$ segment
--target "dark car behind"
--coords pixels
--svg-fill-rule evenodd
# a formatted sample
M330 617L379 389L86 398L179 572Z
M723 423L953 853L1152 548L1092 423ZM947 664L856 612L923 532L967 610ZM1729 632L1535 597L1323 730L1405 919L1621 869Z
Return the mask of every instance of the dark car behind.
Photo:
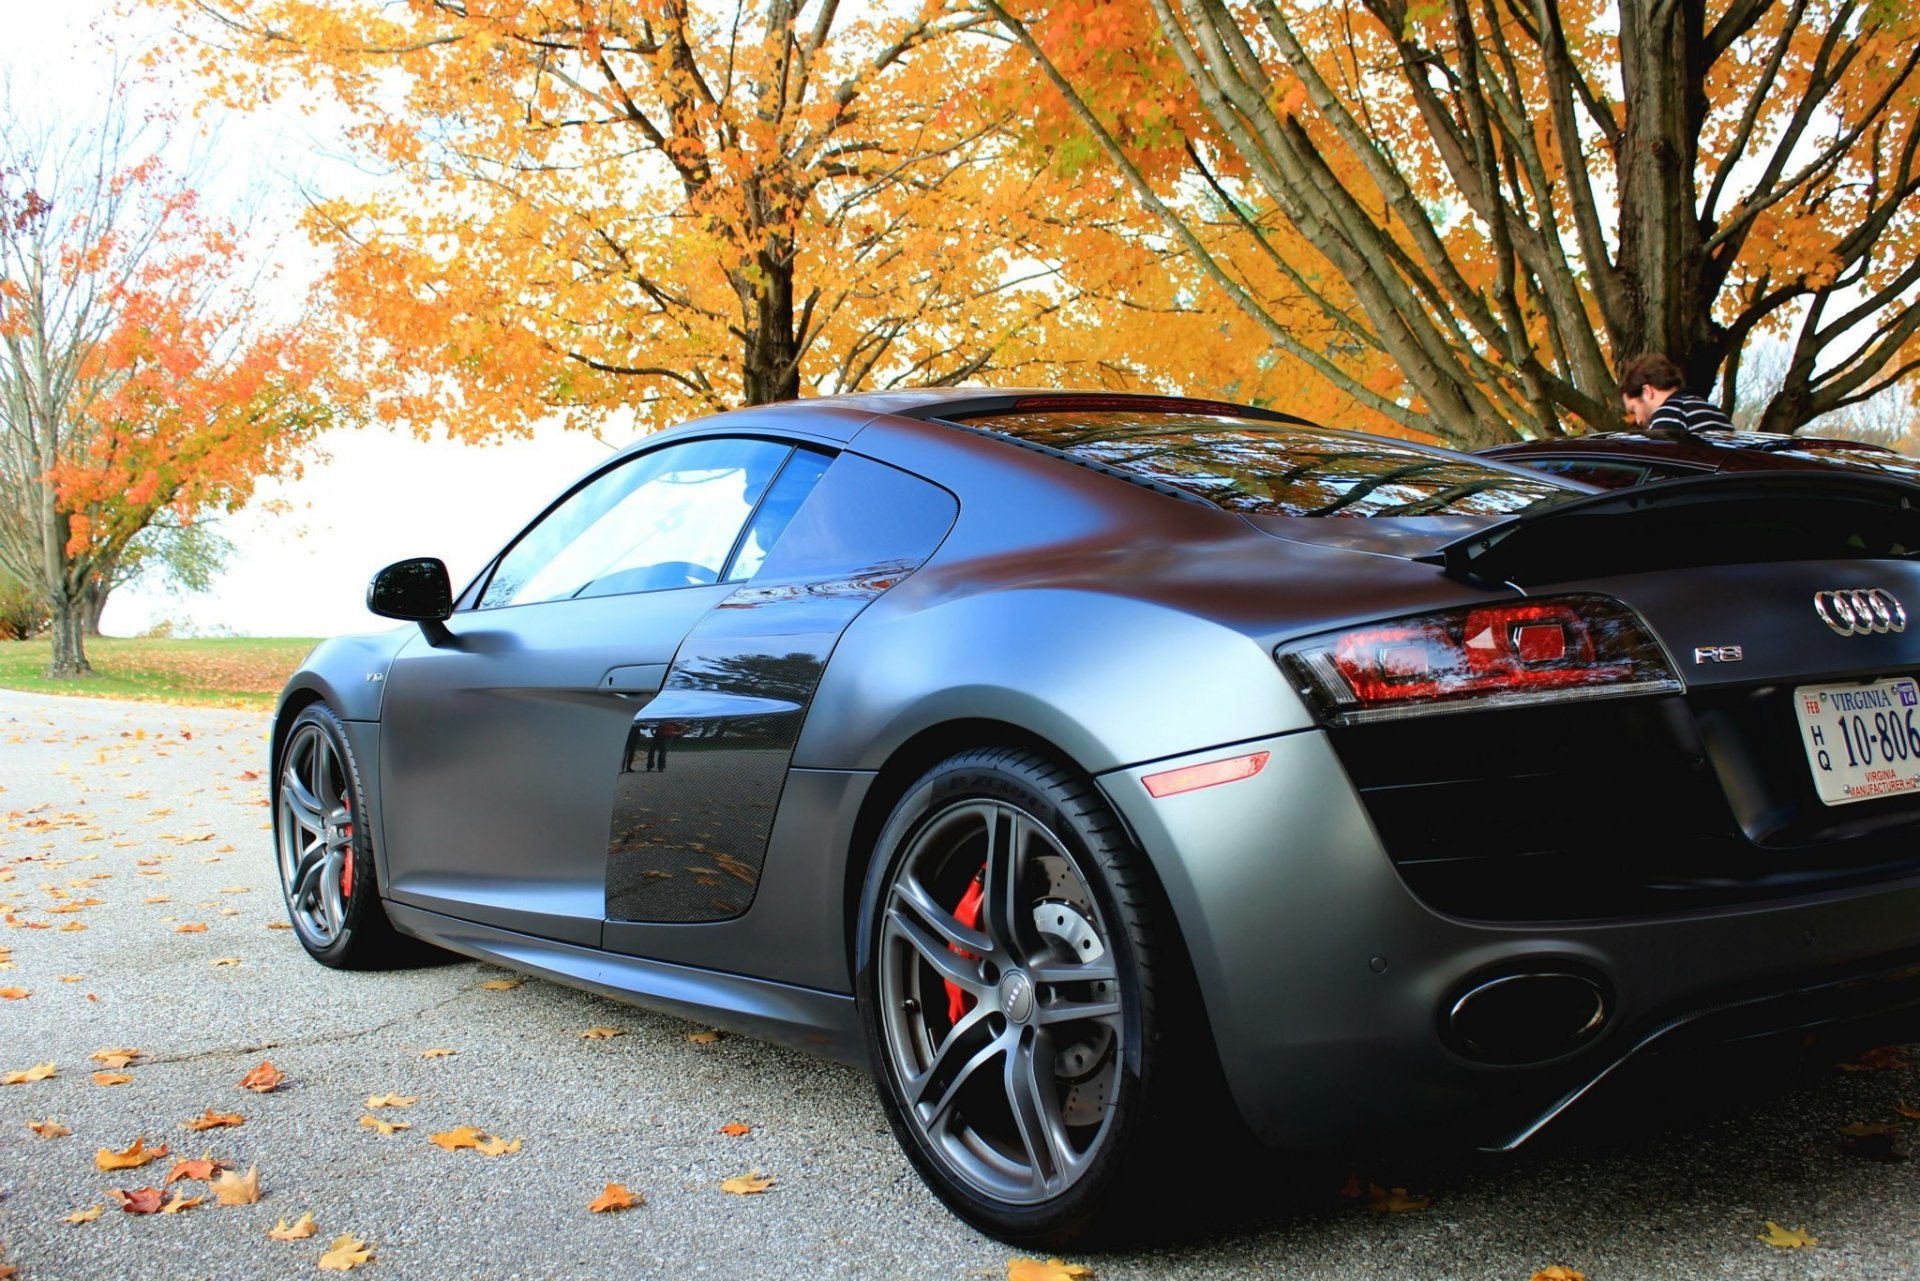
M1920 483L1920 462L1883 446L1843 439L1795 436L1745 431L1707 431L1688 433L1607 432L1578 437L1509 443L1477 450L1477 455L1609 489L1718 473L1839 468L1865 471Z

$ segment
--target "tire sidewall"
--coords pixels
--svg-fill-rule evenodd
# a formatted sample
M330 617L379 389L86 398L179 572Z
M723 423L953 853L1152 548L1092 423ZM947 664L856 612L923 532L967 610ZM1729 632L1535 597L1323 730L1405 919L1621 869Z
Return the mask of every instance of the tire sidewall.
M357 958L356 941L371 913L381 912L369 833L370 818L358 763L341 721L325 703L315 703L303 709L289 726L275 767L273 795L275 862L281 880L283 904L300 944L317 961L334 968L349 968ZM343 765L351 814L353 872L351 893L345 896L342 928L331 943L318 947L301 926L292 905L282 848L282 826L279 815L280 795L288 757L305 726L313 726L327 736Z

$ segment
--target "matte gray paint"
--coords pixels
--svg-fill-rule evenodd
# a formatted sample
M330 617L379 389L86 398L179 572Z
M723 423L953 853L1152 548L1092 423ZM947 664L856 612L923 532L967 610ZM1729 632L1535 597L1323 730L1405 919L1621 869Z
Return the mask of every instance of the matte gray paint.
M759 895L744 916L706 925L607 924L602 952L393 905L400 927L477 955L500 956L597 990L794 1040L806 1026L845 1047L853 1011L846 991L845 889L852 836L873 772L913 733L951 719L999 718L1050 740L1101 780L1162 878L1197 968L1236 1102L1262 1135L1299 1141L1473 1108L1490 1125L1539 1115L1669 1018L1687 1018L1734 986L1792 986L1825 967L1898 955L1920 943L1920 883L1883 886L1694 917L1536 929L1456 922L1418 904L1395 876L1341 770L1270 656L1277 643L1365 621L1516 596L1463 585L1392 553L1434 543L1438 527L1381 540L1342 520L1262 534L1245 521L971 434L878 412L924 413L967 396L938 391L759 409L704 422L688 434L797 425L949 487L960 499L962 516L934 559L850 625L822 680L776 815ZM1434 1035L1437 1009L1468 977L1533 961L1590 967L1614 985L1621 1021L1583 1053L1547 1070L1493 1069L1454 1058ZM1724 569L1583 584L1645 608L1675 652L1682 634L1722 644ZM1780 655L1780 672L1864 674L1914 666L1910 637L1886 646L1824 634ZM616 702L593 688L611 668L667 662L668 654L629 654L553 679L536 656L506 666L488 698L529 680L543 692L514 698L583 707ZM1259 777L1153 802L1138 782L1143 773L1258 748L1274 753ZM1755 568L1737 586L1756 601L1736 617L1785 637L1806 584ZM619 744L595 732L540 741L550 768L608 758ZM473 885L441 885L442 905L508 923L517 892L476 908ZM1886 562L1849 562L1849 574L1815 587L1896 585ZM322 652L295 685L330 691L342 685L338 651ZM504 759L473 775L475 788L526 787ZM605 841L606 801L592 798L576 825ZM416 770L387 753L383 774L413 787ZM454 729L409 725L435 749ZM608 734L623 735L632 707L607 715ZM425 707L426 720L458 710L452 701ZM440 803L409 794L407 808Z
M472 957L507 964L617 1000L831 1057L852 1065L864 1065L865 1053L853 998L755 977L679 966L518 933L395 903L388 906L394 924L403 931Z
M387 795L404 778L409 802L384 816L392 898L436 911L458 909L501 927L597 946L604 914L607 829L619 758L636 707L634 699L602 687L613 669L669 663L693 623L733 589L712 585L623 596L590 597L455 614L447 623L454 643L436 647L420 642L404 648L389 672L383 758Z
M420 637L419 626L410 624L379 632L337 637L323 641L310 652L282 692L278 705L282 716L288 703L307 690L321 695L343 720L379 721L387 673L396 654L406 645Z
M764 875L748 913L735 919L694 925L607 921L603 945L612 952L670 958L685 965L727 972L750 970L769 979L844 994L850 994L843 898L848 856L859 811L874 778L871 774L791 769L769 840Z
M1470 1119L1487 1142L1504 1143L1567 1095L1604 1073L1666 1021L1707 1013L1735 986L1775 972L1778 991L1792 991L1808 973L1913 947L1920 913L1920 881L1680 918L1535 928L1462 922L1433 912L1413 898L1399 881L1321 731L1234 746L1231 753L1270 750L1270 764L1253 778L1154 801L1140 780L1143 775L1228 754L1216 751L1105 775L1097 780L1154 861L1187 942L1234 1100L1251 1127L1269 1141L1310 1146L1369 1130L1452 1117ZM1503 967L1549 968L1574 962L1607 978L1619 1011L1610 1030L1559 1066L1519 1070L1472 1063L1446 1050L1435 1031L1448 997L1473 975Z

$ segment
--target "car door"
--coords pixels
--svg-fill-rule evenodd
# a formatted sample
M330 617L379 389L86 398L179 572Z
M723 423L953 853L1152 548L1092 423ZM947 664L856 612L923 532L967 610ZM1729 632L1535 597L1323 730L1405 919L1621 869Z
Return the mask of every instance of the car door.
M622 775L604 853L609 919L602 939L605 949L716 969L736 968L742 955L753 954L762 974L808 985L829 985L835 959L793 948L789 934L817 900L840 893L795 863L773 866L784 821L789 845L818 845L818 833L809 817L783 816L780 804L800 731L828 661L843 632L873 600L920 567L946 536L959 510L948 491L891 466L847 452L833 459L801 449L789 462L756 515L730 573L736 589L697 623L679 650L658 699L636 713L648 763Z
M383 829L392 898L418 908L549 938L597 946L605 911L604 868L617 761L630 748L635 710L655 695L684 637L735 586L722 581L748 519L792 450L786 442L755 438L709 437L667 444L622 460L580 484L517 538L498 559L472 606L454 613L439 644L422 635L404 648L387 675L382 731Z

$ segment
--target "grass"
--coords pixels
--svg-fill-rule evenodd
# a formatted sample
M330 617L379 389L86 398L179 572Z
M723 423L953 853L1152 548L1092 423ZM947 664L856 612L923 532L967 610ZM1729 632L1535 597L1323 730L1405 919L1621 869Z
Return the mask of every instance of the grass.
M288 676L317 642L307 638L272 638L138 639L99 637L87 639L85 649L95 675L77 680L50 680L44 675L51 659L51 639L0 642L0 688L57 694L247 708L271 708Z

